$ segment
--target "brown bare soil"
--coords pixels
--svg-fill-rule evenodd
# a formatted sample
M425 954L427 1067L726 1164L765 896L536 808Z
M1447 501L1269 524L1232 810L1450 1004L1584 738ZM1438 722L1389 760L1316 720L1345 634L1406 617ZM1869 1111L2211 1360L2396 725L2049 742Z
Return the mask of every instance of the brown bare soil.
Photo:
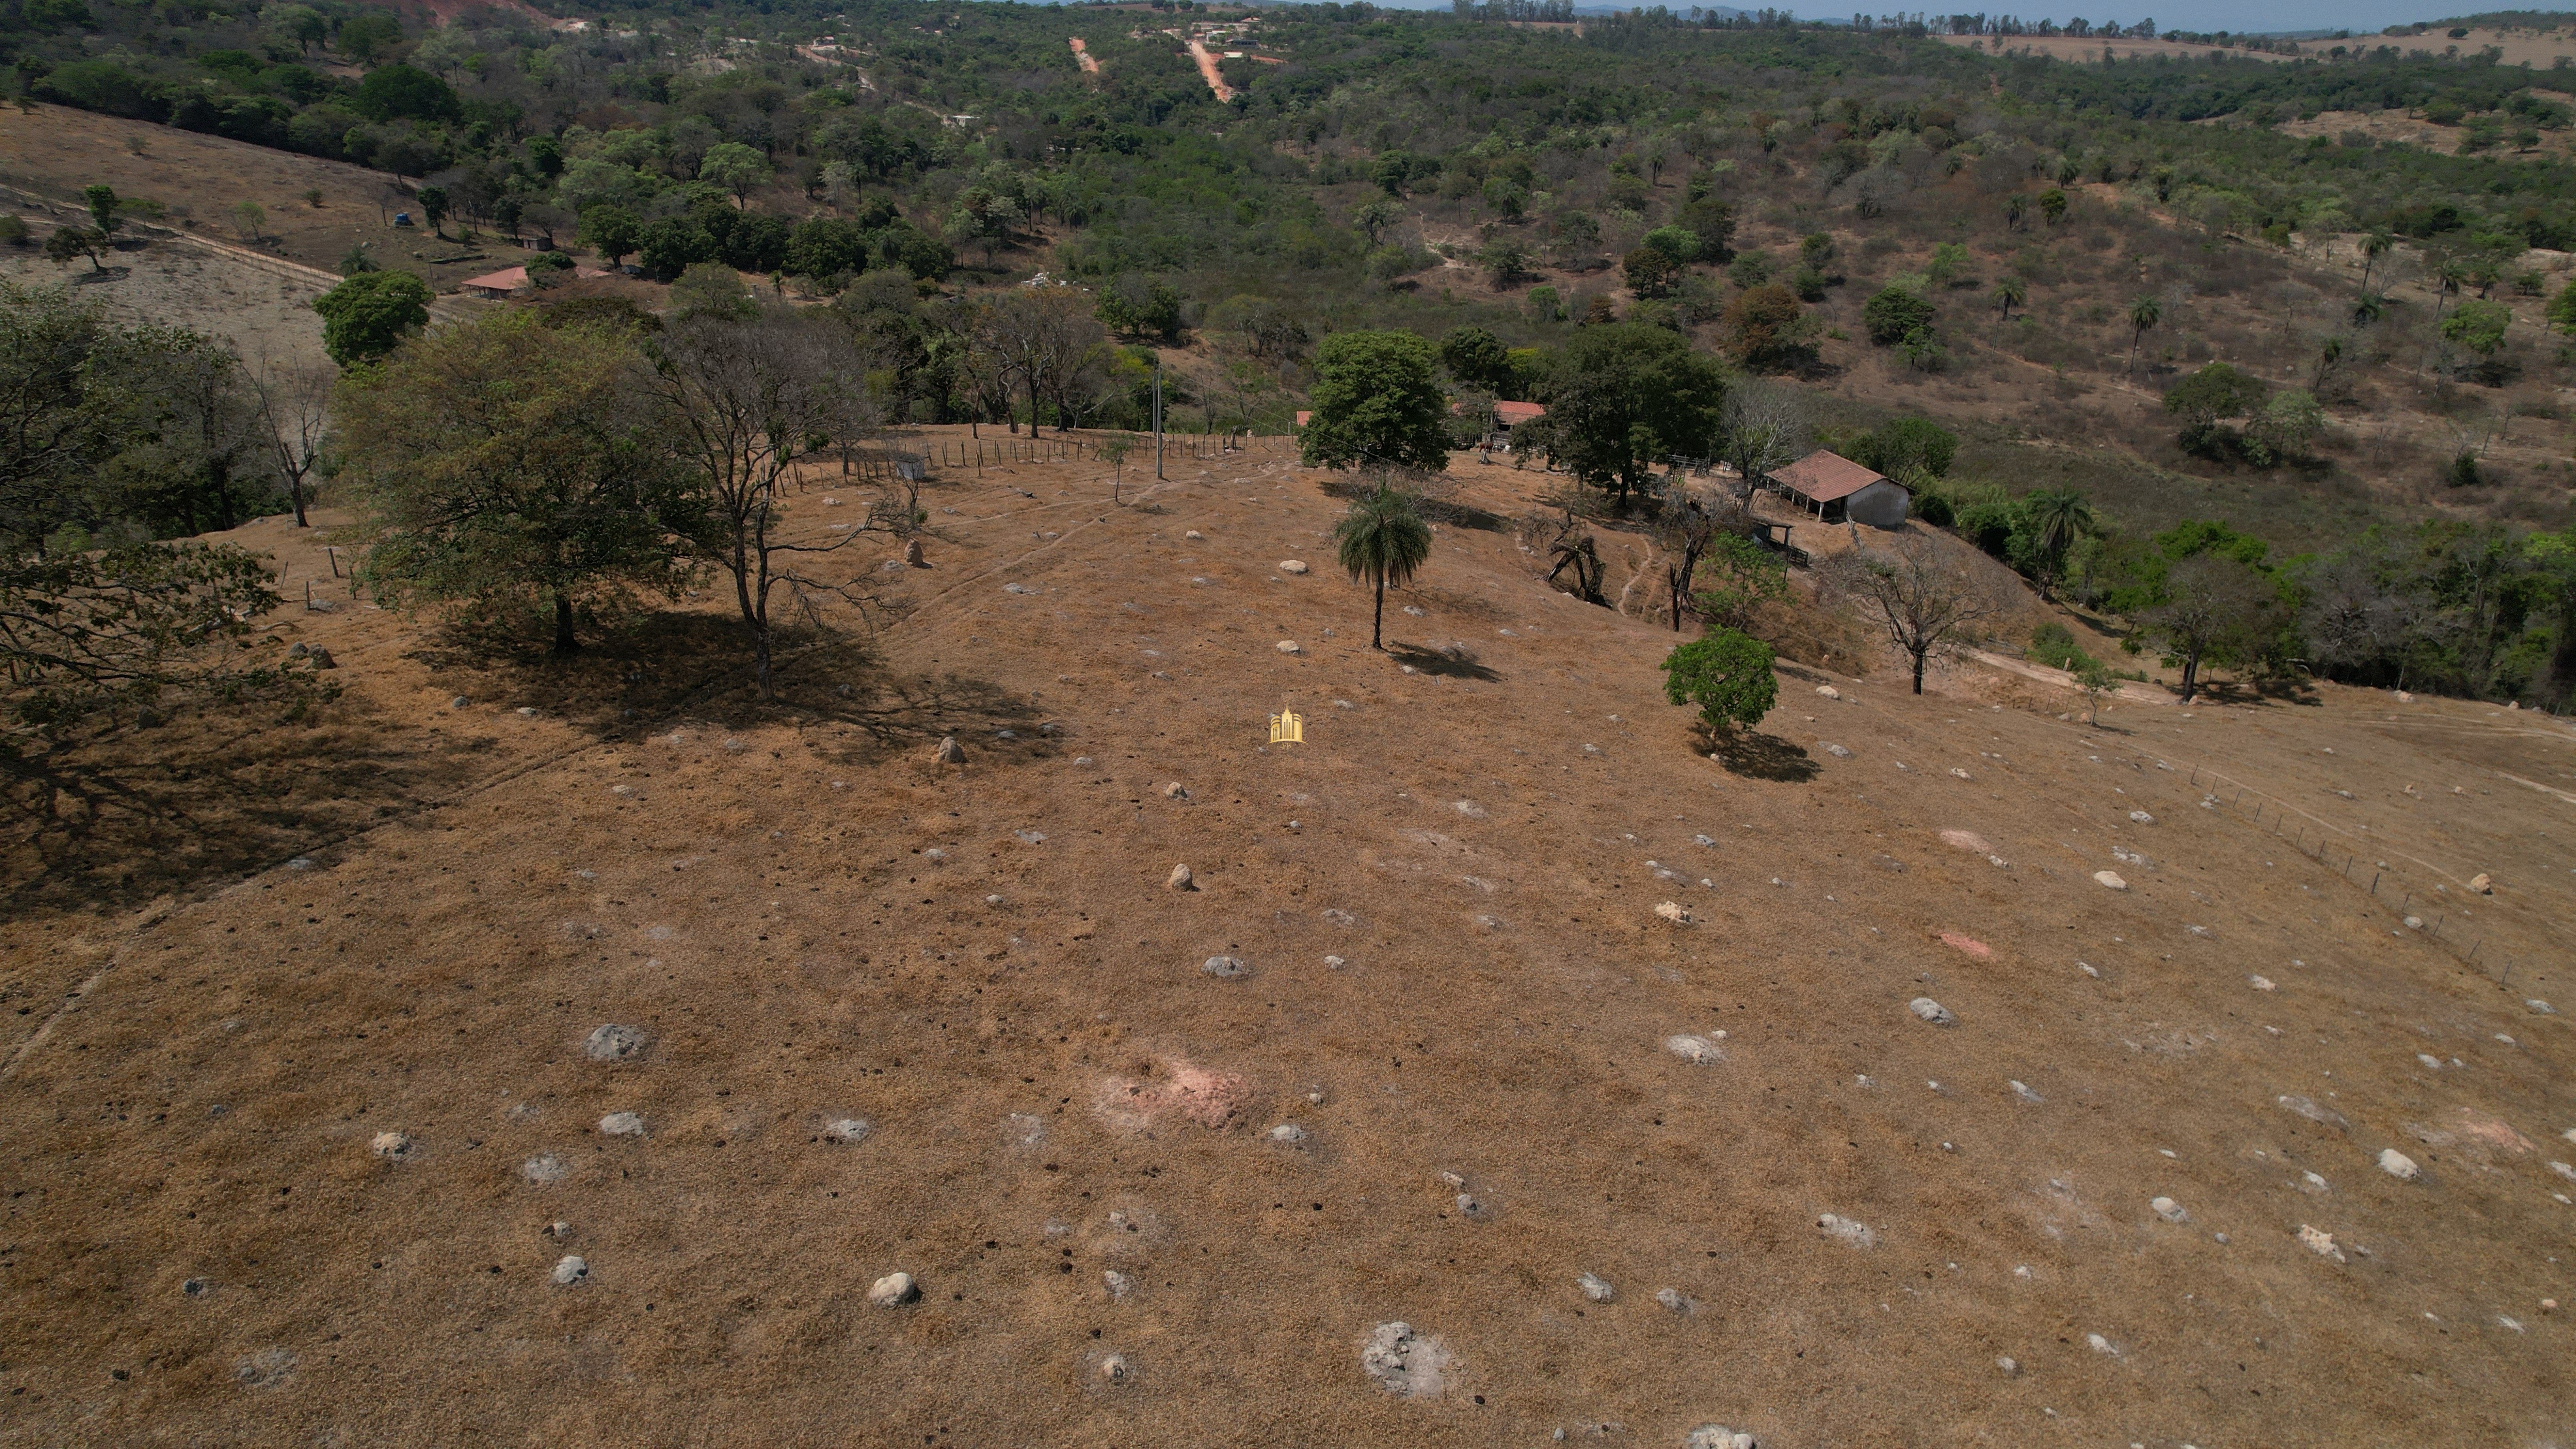
M13 1443L1512 1444L1599 1433L1653 1445L1717 1421L1781 1444L2546 1442L2570 1401L2568 1218L2568 1038L2566 969L2576 737L2547 717L2343 690L2110 707L2091 730L2044 681L1958 661L1916 699L1886 661L1856 675L1791 663L1760 731L1712 741L1660 695L1668 629L1550 594L1506 531L1444 524L1427 571L1388 599L1388 654L1367 648L1368 600L1330 565L1335 503L1279 450L1126 467L1127 508L1089 462L953 467L928 491L927 567L836 554L904 607L881 632L800 642L774 707L749 699L721 591L569 661L443 632L352 600L277 620L277 636L331 647L348 692L308 725L216 713L140 737L126 800L66 801L10 855L0 1142L13 1169L0 1228L0 1436ZM1364 1340L1397 1320L1451 1355L1437 1394L1399 1399L1362 1372ZM1461 463L1463 502L1505 519L1533 507L1543 476ZM240 537L331 598L321 538L269 520ZM863 499L825 476L797 504L817 540ZM583 1041L607 1022L644 1034L631 1060L592 1062ZM913 1273L918 1303L871 1306L872 1282ZM1282 707L1304 715L1304 744L1269 742ZM1866 1248L1819 1230L1825 1213L1868 1226Z
M473 276L515 265L526 255L503 239L467 244L433 237L424 227L409 185L370 169L143 122L38 103L28 115L11 108L0 114L0 183L21 193L0 203L39 222L81 215L78 193L85 185L107 183L121 196L157 202L170 209L163 225L226 246L252 248L310 268L332 272L351 247L368 243L380 265L416 271L442 293ZM233 213L244 200L258 204L266 219L256 238L244 235ZM391 218L404 210L413 214L414 227L395 227ZM319 207L302 199L309 189L323 193Z

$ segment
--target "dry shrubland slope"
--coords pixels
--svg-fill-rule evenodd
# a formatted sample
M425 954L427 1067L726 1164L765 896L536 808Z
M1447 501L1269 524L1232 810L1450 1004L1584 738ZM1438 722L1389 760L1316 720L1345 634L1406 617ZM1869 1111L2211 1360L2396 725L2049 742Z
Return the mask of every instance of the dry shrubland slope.
M2302 702L2115 703L2092 729L2040 680L1961 661L1913 698L1892 663L1855 675L1790 666L1762 731L1715 762L1660 691L1669 630L1550 593L1506 532L1443 525L1428 570L1389 602L1389 654L1367 648L1367 600L1330 563L1336 503L1280 452L1127 467L1127 507L1089 462L989 466L933 485L925 567L857 559L904 608L880 633L805 646L773 707L751 701L716 598L564 667L449 635L334 592L321 543L271 519L238 532L338 606L277 627L335 652L347 693L309 724L174 723L134 791L12 855L0 1112L10 1183L0 1214L0 1441L31 1444L386 1442L1503 1444L1592 1435L1659 1445L1719 1423L1775 1444L2554 1442L2569 1403L2570 1060L2568 955L2576 736L2539 715L2324 687ZM1535 475L1466 466L1466 501L1516 517ZM824 478L797 505L816 537L858 510ZM1270 744L1268 715L1303 713L1303 744ZM901 1271L918 1300L879 1307L871 1285ZM603 1026L635 1049L594 1060Z

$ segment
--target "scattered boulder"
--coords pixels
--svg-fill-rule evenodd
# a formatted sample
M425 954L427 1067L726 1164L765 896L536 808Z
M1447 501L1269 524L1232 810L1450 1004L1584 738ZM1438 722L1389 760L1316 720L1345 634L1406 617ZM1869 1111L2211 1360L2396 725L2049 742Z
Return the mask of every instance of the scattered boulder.
M1281 561L1277 566L1281 573L1292 575L1306 575L1309 571L1309 565L1303 561L1290 559Z
M1100 1358L1097 1368L1098 1375L1106 1383L1123 1386L1133 1381L1134 1369L1123 1355L1112 1353Z
M2094 872L2093 878L2104 887L2119 891L2127 890L2128 886L2124 879L2114 872L2107 870Z
M1615 1290L1612 1284L1595 1274L1587 1272L1577 1276L1576 1284L1587 1299L1596 1303L1607 1303L1615 1297Z
M585 1259L576 1255L567 1255L559 1260L552 1272L551 1277L554 1284L560 1287L576 1286L587 1278L589 1267Z
M1827 754L1837 758L1851 758L1852 752L1847 748L1837 743L1819 742L1822 750Z
M1104 1289L1113 1300L1125 1300L1135 1289L1135 1280L1128 1275L1112 1270L1104 1273L1103 1278Z
M1677 925L1690 924L1693 918L1688 911L1676 902L1667 901L1657 905L1654 909L1654 914L1667 921Z
M1822 697L1839 700L1842 696L1834 686L1824 685L1816 688L1815 693Z
M1188 791L1179 781L1165 783L1160 792L1167 798L1177 800L1186 800L1190 797Z
M1194 529L1185 531L1184 538L1189 541L1203 541L1205 536L1202 532Z
M2275 1098L2278 1105L2314 1122L2334 1128L2339 1131L2348 1131L2350 1124L2343 1115L2304 1096L2283 1095Z
M1909 1011L1923 1021L1938 1026L1951 1026L1958 1023L1954 1014L1935 1000L1927 997L1917 997L1908 1004Z
M1196 889L1193 873L1187 864L1176 864L1167 878L1166 885L1167 889L1178 891L1190 891Z
M1710 1037L1693 1034L1676 1034L1665 1039L1664 1046L1667 1051L1687 1062L1698 1064L1721 1062L1726 1059L1723 1049Z
M639 1028L622 1024L605 1024L596 1028L586 1038L584 1044L585 1055L594 1062L613 1063L632 1059L645 1048L648 1038Z
M606 1115L599 1121L598 1128L603 1135L615 1137L642 1136L645 1132L645 1122L637 1113L620 1111Z
M2143 810L2131 810L2128 817L2133 823L2144 824L2155 824L2154 818L2151 814Z
M460 695L452 698L449 705L452 710L463 710L470 707L471 702L468 697Z
M2420 1169L2414 1161L2392 1147L2383 1149L2377 1156L2377 1163L2382 1171L2402 1181L2415 1181L2420 1175Z
M406 1134L396 1131L385 1131L375 1135L370 1144L370 1151L375 1157L393 1162L405 1161L414 1149L412 1141Z
M1864 1249L1873 1247L1878 1239L1873 1229L1861 1222L1828 1213L1819 1216L1818 1227L1828 1238L1851 1247Z
M557 1183L569 1176L570 1168L562 1159L551 1153L545 1153L524 1162L521 1169L522 1176L532 1184L543 1186Z
M2303 1223L2298 1230L2298 1240L2316 1254L2338 1263L2348 1262L2347 1258L2337 1246L2332 1235Z
M2493 893L2491 878L2487 873L2482 872L2472 877L2467 884L2467 889L2478 894L2489 895Z
M920 1299L920 1291L912 1275L899 1271L876 1280L868 1292L868 1301L873 1305L890 1308L909 1304Z
M921 539L915 538L906 541L902 559L904 564L911 567L927 567Z
M1280 640L1275 647L1278 652L1284 655L1298 655L1303 653L1302 646L1295 640Z
M1268 1136L1271 1141L1286 1144L1295 1144L1305 1141L1308 1135L1303 1128L1293 1123L1283 1123L1270 1130Z
M1378 1324L1367 1338L1361 1358L1362 1369L1386 1391L1410 1399L1436 1398L1443 1389L1442 1371L1451 1358L1439 1338L1416 1334L1408 1323L1396 1321Z
M1658 1289L1654 1296L1655 1300L1660 1306L1675 1312L1687 1312L1691 1306L1689 1300L1676 1289L1669 1287Z
M1711 1423L1698 1426L1689 1431L1683 1442L1683 1449L1759 1449L1755 1437L1748 1432L1737 1431L1720 1424Z
M1250 974L1250 967L1239 958L1219 955L1207 958L1203 963L1201 970L1205 974L1222 979L1237 979Z
M942 738L934 753L935 762L943 764L964 764L965 756L962 747L953 736Z
M2172 1197L2160 1196L2151 1200L2150 1207L2163 1220L2170 1223L2180 1223L2188 1221L2190 1215Z

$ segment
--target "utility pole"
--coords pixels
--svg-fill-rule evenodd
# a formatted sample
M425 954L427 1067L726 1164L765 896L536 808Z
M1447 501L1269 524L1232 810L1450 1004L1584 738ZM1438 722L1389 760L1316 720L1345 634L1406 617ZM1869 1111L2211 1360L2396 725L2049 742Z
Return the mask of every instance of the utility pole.
M1153 402L1153 417L1156 451L1156 476L1159 482L1164 479L1163 407L1162 400L1162 362L1158 353L1156 361Z

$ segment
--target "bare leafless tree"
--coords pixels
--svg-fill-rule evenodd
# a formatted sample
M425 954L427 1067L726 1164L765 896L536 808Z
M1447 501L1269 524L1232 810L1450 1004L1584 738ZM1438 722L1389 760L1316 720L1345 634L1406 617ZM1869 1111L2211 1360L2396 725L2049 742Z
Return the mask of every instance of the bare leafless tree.
M863 394L864 364L846 329L825 319L772 308L744 322L701 316L672 325L657 340L654 385L687 465L698 474L709 506L710 524L692 544L704 559L733 577L741 617L752 642L757 686L763 698L775 697L771 592L781 582L816 623L820 596L833 595L863 606L872 601L853 584L828 582L802 569L809 556L837 552L882 527L874 515L820 542L789 541L782 483L795 461L852 428L853 399Z
M1721 442L1725 459L1741 474L1740 493L1748 496L1763 476L1805 455L1813 447L1813 414L1807 395L1799 389L1775 382L1748 380L1729 390L1722 415Z
M280 362L264 357L249 377L277 470L289 493L297 528L309 527L307 512L313 497L313 479L319 470L331 417L331 397L338 370L320 360Z
M1652 497L1657 506L1650 533L1659 548L1670 598L1671 628L1678 633L1693 593L1693 579L1702 556L1721 535L1742 531L1747 516L1741 501L1693 488L1685 475L1677 471L1662 479Z
M1890 548L1874 551L1858 548L1827 563L1819 572L1830 590L1856 601L1881 625L1892 643L1912 661L1913 693L1921 694L1926 661L1932 653L1957 646L1970 637L1976 625L1999 614L2003 606L2002 596L1985 579L1943 562L1929 539L1906 536Z
M969 318L975 350L988 355L989 365L1026 394L1032 434L1038 429L1041 399L1057 403L1059 432L1071 428L1070 409L1078 402L1084 368L1095 365L1108 334L1094 315L1091 294L1069 286L1018 287L977 306Z

